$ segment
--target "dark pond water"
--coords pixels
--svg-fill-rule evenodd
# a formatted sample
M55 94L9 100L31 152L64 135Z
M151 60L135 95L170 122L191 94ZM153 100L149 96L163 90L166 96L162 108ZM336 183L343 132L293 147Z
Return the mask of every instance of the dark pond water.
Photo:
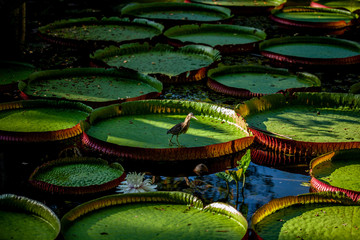
M56 1L50 4L46 1L28 1L28 27L27 42L21 56L10 56L22 61L30 62L40 69L50 69L72 67L82 67L88 65L88 54L63 47L58 47L44 42L34 34L36 28L62 18L79 17L94 15L99 16L111 14L111 1L102 1L94 6L86 2ZM0 193L13 193L29 197L43 202L53 209L60 217L69 210L80 203L105 194L115 193L115 189L99 195L86 196L74 198L58 197L36 191L28 185L27 180L33 170L42 163L57 158L65 148L76 146L83 155L94 155L81 148L78 139L67 143L56 145L49 143L38 145L9 144L1 143L0 148ZM308 182L310 178L307 171L307 164L310 159L298 159L292 156L282 156L293 163L276 165L264 162L264 158L254 158L247 171L245 189L236 202L236 191L235 182L230 185L230 194L228 202L238 208L248 220L258 208L272 199L285 196L296 195L309 192ZM225 201L226 191L226 183L213 173L202 176L197 176L192 173L193 165L186 166L181 164L154 166L135 166L122 158L126 171L144 171L150 179L154 173L158 190L174 190L192 193L203 199L208 203L214 201ZM189 84L165 86L161 99L179 99L210 102L228 107L232 107L244 100L215 93L208 89L203 81ZM334 71L330 69L312 69L312 73L316 74L321 79L323 91L336 92L348 92L351 85L360 81L359 69L338 69ZM234 24L254 27L264 30L270 38L284 36L307 35L316 33L302 32L291 29L284 29L271 22L266 15L253 15L249 16L235 16ZM258 54L242 54L222 57L225 64L256 64L269 65L269 61ZM214 161L218 163L217 171L234 168L239 156L230 156ZM359 37L359 27L351 31L335 37L358 41ZM19 96L17 92L3 94L0 98L1 102L18 100ZM190 185L186 184L185 175L189 177ZM259 146L250 147L255 151ZM211 161L205 163L211 165ZM113 161L118 159L109 159Z

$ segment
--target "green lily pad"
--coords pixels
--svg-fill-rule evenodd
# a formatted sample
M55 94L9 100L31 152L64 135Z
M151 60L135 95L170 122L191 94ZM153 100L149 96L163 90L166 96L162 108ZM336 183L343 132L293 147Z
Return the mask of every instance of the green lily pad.
M263 239L312 239L316 240L321 239L359 239L360 211L360 205L347 198L338 196L334 194L321 195L317 194L305 194L303 195L286 197L272 200L267 204L256 211L252 217L252 226L257 235Z
M60 221L51 209L39 202L28 198L11 194L2 194L0 197L0 222L1 228L0 235L0 239L7 239L22 240L26 235L26 239L50 240L56 239L60 231Z
M37 72L29 76L28 82L22 82L19 86L20 90L28 97L35 98L41 98L64 99L68 100L79 101L94 107L127 101L150 98L159 96L162 90L162 83L154 78L132 71L112 69L86 68L71 68L73 69L53 70L43 71Z
M30 100L26 101L20 101L0 104L0 140L11 141L21 141L30 142L61 140L76 136L81 133L80 124L79 124L81 120L85 120L92 108L80 103L75 103L63 101L37 100Z
M247 223L245 218L234 208L224 203L214 203L209 205L204 208L201 201L189 194L178 192L157 192L153 193L111 195L96 199L81 205L73 209L64 216L61 221L63 235L66 240L77 239L115 239L213 239L242 239L245 235L247 231Z
M287 99L283 94L276 94L264 96L259 99L254 99L247 101L243 104L238 105L236 111L243 117L258 140L271 148L287 152L303 154L322 154L334 150L356 148L360 148L360 135L358 124L360 118L359 103L359 96L351 94L331 93L294 93L294 96Z
M136 43L132 44L124 44L119 47L111 46L107 48L98 50L92 56L93 60L105 62L108 66L115 67L125 67L147 74L154 76L163 82L167 82L171 83L185 81L195 81L200 80L205 77L205 71L208 66L219 60L219 52L210 47L198 45L190 45L176 49L174 47L164 44L157 44L156 46L152 46L147 43L142 44Z
M99 192L108 190L117 186L123 181L125 176L124 171L121 165L117 163L113 163L109 165L107 161L101 159L88 157L76 157L72 158L68 158L58 159L44 164L38 167L31 175L28 181L35 187L47 192L62 194L83 194Z
M127 5L121 9L121 14L127 16L129 15L139 17L157 20L170 20L179 22L180 21L184 21L213 22L220 21L228 19L232 17L231 12L229 9L223 7L213 6L208 6L200 4L192 3L179 3L173 2L163 3L132 3Z
M29 75L35 71L35 67L32 65L26 63L18 62L4 61L0 61L0 92L3 92L11 90L16 88L19 81L27 79Z
M313 36L309 37L305 36L298 36L294 37L288 37L266 40L260 43L259 47L262 55L281 63L296 65L337 66L351 65L360 63L360 44L356 42L352 41L328 37L319 37Z
M283 24L287 24L292 26L321 29L338 29L347 27L351 26L355 24L359 17L359 16L348 11L336 9L323 8L303 7L285 7L285 8L274 10L271 15L271 19L279 23Z
M352 12L356 10L360 9L360 1L358 0L339 0L341 1L334 0L328 1L330 0L315 0L311 2L311 6L314 7L318 7L339 8L343 8L347 9Z
M184 101L158 100L147 100L141 101L128 102L101 108L94 110L90 116L90 125L85 124L85 132L83 142L88 145L107 154L114 154L114 155L140 159L161 160L177 159L178 160L186 160L216 157L236 152L251 144L252 139L246 130L242 128L243 124L233 110L227 109L210 104ZM189 112L194 114L198 120L192 119L188 132L179 136L179 141L184 147L179 148L174 137L175 145L168 144L171 135L166 132L179 122L183 122Z
M227 7L270 7L279 6L287 1L285 0L271 0L267 1L247 0L219 0L215 1L211 0L192 0L192 2L194 2L206 4L215 5Z
M220 66L208 71L208 80L207 85L215 91L234 96L250 98L251 97L287 91L293 92L300 91L313 91L320 87L320 81L316 76L309 73L301 72L294 74L285 69L274 68L261 66L252 66L234 65L232 66Z
M163 35L170 39L170 43L177 45L178 44L204 44L213 47L223 53L233 53L250 51L256 48L259 42L266 38L266 34L262 30L254 28L242 26L221 24L222 25L210 24L203 24L201 25L194 24L190 25L185 25L175 26L165 31Z
M73 19L57 21L48 25L38 28L40 34L43 38L52 42L65 44L66 45L72 45L76 47L93 46L104 44L120 44L141 40L149 40L161 34L164 27L160 24L144 19L135 19L131 20L127 18L120 18L116 17L106 18L99 20L93 17L89 18Z
M310 174L312 177L311 181L312 187L319 191L340 191L345 193L349 197L356 201L360 200L360 185L358 179L360 172L360 164L359 157L360 150L356 149L351 150L345 150L337 152L332 152L318 157L312 160L310 164Z

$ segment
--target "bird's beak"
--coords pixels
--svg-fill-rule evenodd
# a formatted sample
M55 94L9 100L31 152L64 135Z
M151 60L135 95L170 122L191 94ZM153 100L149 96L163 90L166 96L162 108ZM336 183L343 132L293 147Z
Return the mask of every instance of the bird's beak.
M190 117L193 118L196 120L199 120L194 116Z

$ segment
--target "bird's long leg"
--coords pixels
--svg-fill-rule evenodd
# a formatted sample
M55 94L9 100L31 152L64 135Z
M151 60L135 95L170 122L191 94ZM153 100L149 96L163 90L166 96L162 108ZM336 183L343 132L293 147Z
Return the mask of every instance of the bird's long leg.
M174 135L172 135L169 141L169 146L173 146L171 145L175 144L171 141Z
M176 135L176 139L177 141L178 147L182 147L178 140L178 135Z

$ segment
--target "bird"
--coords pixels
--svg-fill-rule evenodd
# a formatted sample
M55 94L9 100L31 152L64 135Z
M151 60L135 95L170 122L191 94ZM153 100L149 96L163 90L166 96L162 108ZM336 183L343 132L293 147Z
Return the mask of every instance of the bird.
M176 134L176 138L178 146L181 147L181 146L178 140L178 136L181 134L185 134L188 130L190 125L190 121L192 117L193 118L196 120L198 120L193 114L192 112L188 114L183 122L177 124L167 131L167 134L172 134L172 135L169 141L169 145L171 146L175 143L172 142L172 139Z

